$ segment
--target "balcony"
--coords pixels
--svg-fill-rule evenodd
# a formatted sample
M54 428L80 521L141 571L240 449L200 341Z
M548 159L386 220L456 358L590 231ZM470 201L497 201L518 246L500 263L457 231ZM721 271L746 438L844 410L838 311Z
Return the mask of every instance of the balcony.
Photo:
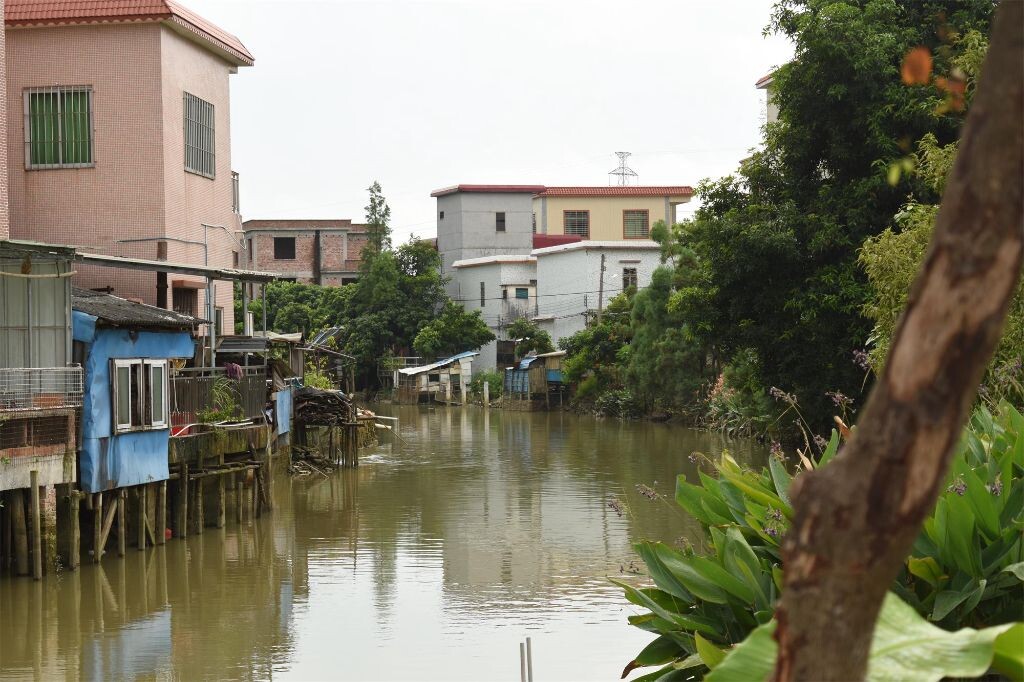
M40 368L0 368L0 412L8 412L81 407L83 394L83 369L76 367Z
M241 367L242 377L231 377L224 368L202 368L178 370L170 381L172 435L186 435L193 424L251 420L263 423L267 398L267 368L263 366Z

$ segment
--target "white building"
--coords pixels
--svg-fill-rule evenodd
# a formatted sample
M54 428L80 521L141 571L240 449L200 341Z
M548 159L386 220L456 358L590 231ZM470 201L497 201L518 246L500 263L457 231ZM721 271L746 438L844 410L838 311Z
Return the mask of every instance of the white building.
M555 344L585 327L588 312L597 312L599 305L606 307L611 299L632 285L642 289L650 284L653 272L660 264L660 247L656 242L648 240L627 241L584 241L533 250L531 255L536 259L537 307L533 319L550 334ZM601 269L602 255L604 260L603 287Z
M500 255L454 261L451 269L449 289L457 293L452 298L461 303L467 311L480 311L485 322L498 339L482 347L477 362L478 369L493 369L498 366L498 341L506 340L505 328L518 318L531 317L537 312L537 298L536 259L529 255ZM511 361L504 357L502 365Z

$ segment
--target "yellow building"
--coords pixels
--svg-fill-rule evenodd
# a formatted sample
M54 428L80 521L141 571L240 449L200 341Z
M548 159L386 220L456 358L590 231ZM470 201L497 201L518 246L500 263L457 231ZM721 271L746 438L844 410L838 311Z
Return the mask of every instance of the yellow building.
M611 186L607 187L547 187L533 197L534 232L539 234L580 236L584 239L599 241L615 241L627 239L648 239L651 226L661 219L670 225L677 221L676 208L679 204L690 202L694 190L688 186Z

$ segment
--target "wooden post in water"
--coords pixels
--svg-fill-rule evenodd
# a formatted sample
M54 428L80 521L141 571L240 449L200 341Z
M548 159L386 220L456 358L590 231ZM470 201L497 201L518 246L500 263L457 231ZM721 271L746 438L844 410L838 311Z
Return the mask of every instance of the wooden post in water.
M80 532L79 519L80 495L71 484L59 484L56 486L57 492L57 530L58 552L61 557L63 565L70 570L76 570L80 563Z
M180 469L178 484L176 527L178 537L182 538L186 538L188 533L188 507L189 485L189 471L188 464L183 462Z
M204 482L204 478L195 478L192 482L192 502L190 511L192 517L191 532L195 534L202 534L205 525L204 494L203 488Z
M146 533L147 517L146 508L147 504L146 500L147 485L142 485L137 487L137 493L136 493L138 509L138 529L137 550L144 551L146 547Z
M33 567L33 578L40 581L42 577L42 553L43 549L41 521L40 494L38 482L38 471L33 469L30 473L30 508L32 539Z
M483 400L483 407L490 407L490 399L489 392L490 394L489 386L489 382L485 380L482 382Z
M117 509L118 539L118 556L123 558L126 554L127 538L128 531L127 528L127 491L121 488L117 493L116 501Z
M224 474L217 475L216 504L217 502L216 518L215 522L216 528L222 528L225 526L226 514L226 498Z
M11 510L11 518L13 527L14 545L14 559L16 575L29 575L29 544L23 489L15 489L10 492Z
M465 375L460 371L459 375L460 395L460 402L464 407L467 403L467 384L465 379Z
M155 540L157 545L163 545L166 541L167 515L167 481L161 481L157 486L157 498Z
M102 542L103 538L102 528L103 526L103 492L94 493L93 502L94 517L93 520L93 563L99 563L103 552Z

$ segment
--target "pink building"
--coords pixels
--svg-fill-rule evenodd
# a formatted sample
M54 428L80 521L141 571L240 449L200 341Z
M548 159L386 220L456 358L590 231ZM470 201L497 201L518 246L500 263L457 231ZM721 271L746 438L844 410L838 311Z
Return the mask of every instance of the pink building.
M6 0L7 111L22 114L9 116L7 131L11 238L75 245L81 252L232 267L242 262L237 177L231 170L229 76L254 59L239 40L171 0L100 2L93 0ZM118 296L201 315L205 314L204 283L200 278L79 265L74 285L85 288L109 287ZM222 282L216 290L215 304L224 332L233 330L232 289Z
M358 277L362 250L367 240L366 225L352 223L350 219L326 220L291 220L247 220L243 225L249 259L246 263L248 269L279 273L283 278L303 283L314 283L329 286L338 286L354 282Z

